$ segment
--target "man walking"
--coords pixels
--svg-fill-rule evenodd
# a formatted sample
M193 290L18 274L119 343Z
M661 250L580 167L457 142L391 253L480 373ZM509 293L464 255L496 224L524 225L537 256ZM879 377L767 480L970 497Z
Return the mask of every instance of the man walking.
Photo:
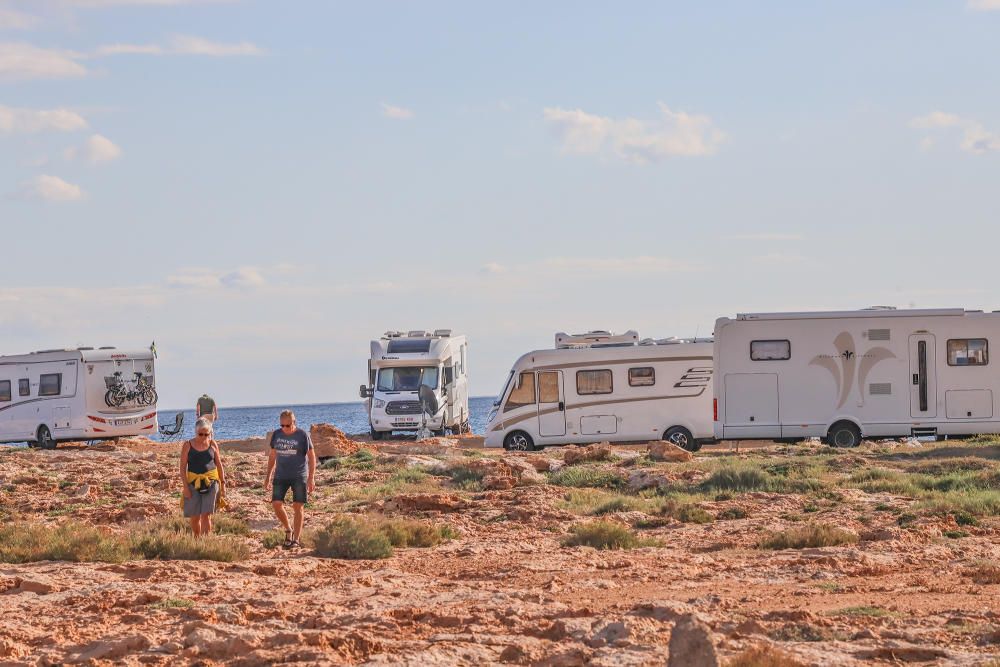
M271 433L268 465L265 480L265 490L273 490L271 497L273 509L285 531L284 549L300 546L300 538L304 520L303 507L308 498L308 494L315 491L314 481L317 459L309 434L297 427L294 413L290 410L284 410L280 415L280 429ZM293 493L293 507L294 519L291 527L283 504L290 488Z
M207 418L213 423L218 420L218 415L217 406L215 400L206 393L197 399L196 406L196 419L203 418Z

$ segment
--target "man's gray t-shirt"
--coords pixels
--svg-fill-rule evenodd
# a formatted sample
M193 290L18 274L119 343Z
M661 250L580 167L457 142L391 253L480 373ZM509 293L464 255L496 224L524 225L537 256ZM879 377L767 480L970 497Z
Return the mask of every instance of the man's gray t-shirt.
M287 434L280 429L272 433L270 447L275 450L276 460L274 479L287 480L305 480L308 474L307 453L313 446L309 434L301 429L297 429L291 434Z

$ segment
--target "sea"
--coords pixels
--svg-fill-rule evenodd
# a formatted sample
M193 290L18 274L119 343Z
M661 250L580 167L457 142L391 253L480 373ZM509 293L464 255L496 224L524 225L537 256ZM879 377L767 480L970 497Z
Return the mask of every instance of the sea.
M241 439L262 435L278 427L279 413L286 408L295 412L298 425L306 431L314 423L327 423L332 424L348 434L369 433L369 423L364 403L360 402L252 407L219 407L219 418L215 425L215 437L219 440ZM483 434L488 414L494 399L490 397L473 397L469 399L470 424L474 433ZM194 410L180 410L184 415L183 438L193 437L195 417ZM158 416L159 424L163 426L173 425L178 410L160 409Z

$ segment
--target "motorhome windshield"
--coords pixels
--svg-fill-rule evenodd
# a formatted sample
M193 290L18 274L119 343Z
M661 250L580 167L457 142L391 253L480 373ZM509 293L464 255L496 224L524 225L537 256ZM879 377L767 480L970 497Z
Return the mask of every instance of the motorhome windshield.
M514 375L514 371L511 370L506 380L500 393L496 397L493 403L494 406L499 406L503 398L507 391L511 381Z
M379 371L377 387L378 391L416 391L421 384L436 390L438 383L438 367L397 367L395 368L386 368Z

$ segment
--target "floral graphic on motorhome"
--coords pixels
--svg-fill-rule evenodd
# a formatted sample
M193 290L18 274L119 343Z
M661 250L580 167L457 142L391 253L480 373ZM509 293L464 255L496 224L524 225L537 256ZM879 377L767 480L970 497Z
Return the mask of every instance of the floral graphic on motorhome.
M847 332L841 332L833 341L838 354L819 354L811 360L810 364L824 368L831 373L836 384L839 401L837 406L838 410L845 404L851 392L856 375L859 396L864 403L864 386L870 372L876 364L884 360L897 357L892 351L884 347L874 347L862 354L857 353L853 336Z

